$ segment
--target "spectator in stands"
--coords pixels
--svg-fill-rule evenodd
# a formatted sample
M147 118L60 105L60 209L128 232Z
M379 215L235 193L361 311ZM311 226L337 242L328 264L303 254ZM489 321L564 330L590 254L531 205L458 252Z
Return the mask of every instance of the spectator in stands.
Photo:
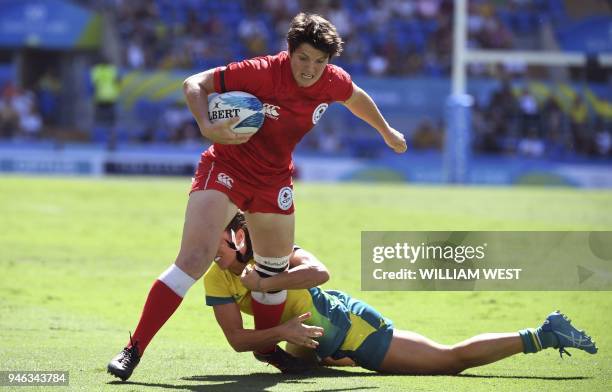
M108 136L108 148L112 150L115 146L116 131L115 127L116 117L116 105L120 91L118 70L116 66L107 61L97 63L91 70L90 75L94 88L95 118L96 125L106 129Z
M612 137L611 132L607 130L604 130L597 133L595 142L596 144L596 152L599 156L604 157L609 157L612 153Z
M45 125L56 126L59 121L60 98L61 90L61 84L54 70L48 69L43 75L37 83L37 92L36 90L38 104L43 121Z
M29 101L29 106L24 112L20 114L20 130L21 132L19 136L23 137L26 139L35 139L39 137L41 132L43 128L43 121L35 101L33 99Z
M531 127L527 132L527 134L519 140L517 148L517 152L521 155L537 158L543 156L545 152L545 146L543 141L539 138L537 128Z
M441 69L443 70L444 74L449 74L451 67L451 60L453 44L452 37L452 27L451 23L452 19L452 15L442 14L438 19L437 27L427 45L427 50L433 53Z
M11 139L18 132L20 123L19 114L15 109L13 105L13 97L16 93L16 88L12 83L8 83L3 86L1 95L0 96L0 138L5 139Z
M412 137L412 143L415 149L428 150L440 150L442 146L442 133L440 129L436 128L431 120L426 119L420 122Z
M594 151L597 156L604 157L612 155L612 135L609 128L609 123L607 129L604 122L601 118L598 118L596 122L595 129Z
M130 69L139 69L144 68L146 63L144 50L139 38L135 37L136 38L131 39L127 45L126 52L126 60L127 64Z
M262 55L268 52L266 39L267 37L267 28L263 21L254 14L245 19L243 19L238 26L238 33L242 43L246 50L247 57L253 57Z
M371 55L369 57L367 64L368 69L369 73L373 76L381 76L386 74L389 67L389 62L386 57L382 52L382 50L378 49Z
M178 138L179 130L184 127L185 122L193 122L191 113L183 102L177 101L166 108L162 116L162 127L167 130L171 138L176 141L180 141L180 136Z
M501 151L500 143L499 140L502 133L495 126L499 127L499 124L493 124L488 121L486 110L478 100L475 100L472 110L472 124L474 137L473 148L477 151L488 153L497 153Z
M547 98L542 107L542 119L541 124L544 134L545 139L548 143L551 156L561 156L570 150L572 145L568 127L567 117L564 113L556 98L552 95Z
M331 154L336 153L341 149L341 141L337 132L330 126L325 126L318 134L318 150L322 152Z
M336 26L338 32L341 36L346 37L352 35L353 31L353 25L351 22L351 15L349 15L350 12L346 6L344 7L342 6L342 2L338 0L332 0L329 5L329 9L327 13L331 22Z
M511 85L508 80L505 80L499 89L493 92L492 97L486 111L486 116L491 128L495 130L496 138L512 140L518 137L517 127L518 104L513 94ZM509 143L501 142L502 148L506 150L510 148Z
M521 114L521 135L525 136L529 134L537 137L537 133L540 128L539 123L539 109L537 100L528 87L524 87L519 98L519 106ZM531 134L536 131L536 136Z
M5 90L5 96L3 93L3 106L7 105L9 108L4 109L2 116L6 118L7 123L6 128L9 126L14 127L10 132L12 137L28 139L36 138L42 130L42 119L39 112L35 95L32 91L10 85Z
M571 106L570 109L571 131L576 151L582 153L586 153L590 150L591 140L587 123L588 119L588 109L584 100L580 95L576 94Z

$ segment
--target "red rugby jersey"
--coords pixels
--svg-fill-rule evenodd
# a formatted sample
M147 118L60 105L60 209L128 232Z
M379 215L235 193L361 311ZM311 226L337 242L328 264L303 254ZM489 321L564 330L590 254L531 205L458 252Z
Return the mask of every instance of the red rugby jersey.
M266 112L265 120L261 129L246 143L235 145L214 144L204 154L215 158L232 167L243 180L255 184L275 184L284 181L291 175L293 168L292 153L296 145L321 117L329 104L335 101L346 101L353 93L351 77L341 68L331 64L327 65L321 77L314 85L307 87L298 86L291 72L288 52L284 51L272 56L263 56L229 64L223 72L219 67L214 74L215 92L242 91L253 94L263 102Z

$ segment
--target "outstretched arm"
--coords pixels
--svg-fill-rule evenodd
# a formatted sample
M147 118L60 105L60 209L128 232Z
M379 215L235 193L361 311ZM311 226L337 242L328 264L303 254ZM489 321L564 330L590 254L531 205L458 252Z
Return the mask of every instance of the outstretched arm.
M353 82L353 92L350 98L343 103L353 114L366 122L380 133L387 145L397 153L402 153L407 150L407 146L404 135L390 126L384 118L373 100L368 94Z
M291 256L288 270L273 276L263 279L257 273L251 266L247 266L244 270L241 279L244 286L253 291L266 292L280 290L287 290L306 289L320 285L328 281L330 276L328 271L324 264L313 255L303 249L296 249Z
M310 313L303 314L275 327L261 330L247 329L243 328L243 323L239 307L236 303L228 303L230 304L217 305L213 306L216 320L223 331L228 341L234 350L239 352L248 351L256 351L265 349L275 345L283 340L297 345L315 349L318 345L318 341L312 339L323 335L323 329L319 327L305 325L301 323L310 317Z

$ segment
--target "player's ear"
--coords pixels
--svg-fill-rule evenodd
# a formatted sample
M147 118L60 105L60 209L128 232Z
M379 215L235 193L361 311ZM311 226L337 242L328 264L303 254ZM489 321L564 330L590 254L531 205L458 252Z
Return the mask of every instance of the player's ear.
M236 231L235 235L236 239L235 244L239 250L240 249L245 245L245 231L241 228L240 228Z

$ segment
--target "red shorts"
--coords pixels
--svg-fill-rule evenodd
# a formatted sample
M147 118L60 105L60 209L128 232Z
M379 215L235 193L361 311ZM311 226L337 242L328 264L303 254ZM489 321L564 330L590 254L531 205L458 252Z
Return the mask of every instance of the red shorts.
M256 185L243 181L239 175L227 165L209 157L202 156L193 179L190 193L197 191L214 189L227 195L232 202L240 209L247 212L274 213L288 215L294 213L293 192L293 185L291 176L281 183L273 185L269 184Z

